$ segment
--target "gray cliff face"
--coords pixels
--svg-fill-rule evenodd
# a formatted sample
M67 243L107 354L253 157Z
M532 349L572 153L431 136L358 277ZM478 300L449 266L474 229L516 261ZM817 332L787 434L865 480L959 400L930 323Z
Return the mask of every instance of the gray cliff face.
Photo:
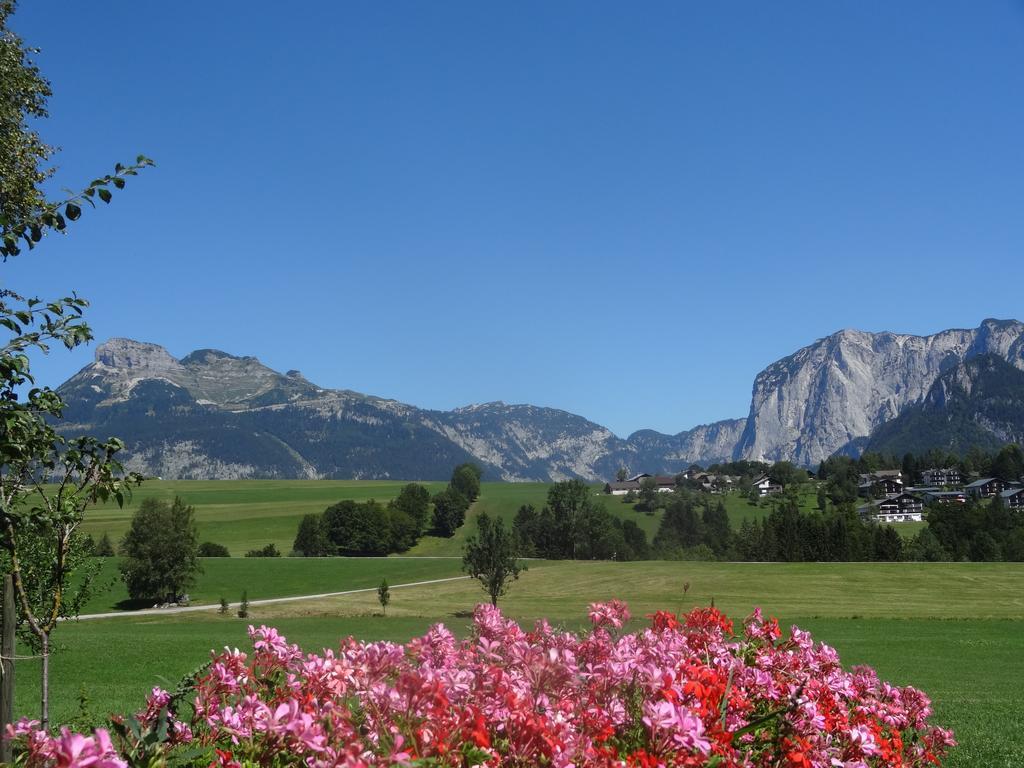
M749 418L734 455L738 458L771 461L787 459L806 466L815 464L855 440L867 437L876 427L898 416L906 407L920 402L941 374L978 355L993 354L1024 370L1024 325L1016 321L985 320L977 330L949 330L928 336L844 330L818 341L769 366L755 378Z

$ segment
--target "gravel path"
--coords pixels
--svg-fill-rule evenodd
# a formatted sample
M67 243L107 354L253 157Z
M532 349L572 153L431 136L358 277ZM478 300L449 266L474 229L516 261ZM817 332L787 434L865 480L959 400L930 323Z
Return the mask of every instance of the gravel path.
M78 617L79 621L89 620L147 616L164 616L180 613L219 610L220 604L205 604L180 607L144 609L131 611L121 611L93 614L85 614ZM362 593L377 592L377 586L350 590L306 595L264 599L249 600L250 606L257 606L349 595ZM402 584L388 585L391 590L409 587L421 586L467 579L470 576L457 576Z

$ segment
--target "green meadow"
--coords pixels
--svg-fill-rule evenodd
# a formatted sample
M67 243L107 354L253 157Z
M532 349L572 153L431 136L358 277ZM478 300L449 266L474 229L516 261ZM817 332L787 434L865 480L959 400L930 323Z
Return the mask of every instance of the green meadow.
M83 530L97 539L107 532L115 544L126 531L135 508L145 498L171 499L176 495L195 507L201 541L210 541L226 545L233 556L242 556L246 551L274 543L284 555L291 550L300 520L306 514L323 512L327 507L344 499L387 501L397 496L405 482L391 481L305 481L299 480L263 481L174 481L150 480L134 490L131 499L122 509L112 502L95 506L89 511ZM443 490L446 484L441 482L425 482L432 494Z
M956 729L960 742L950 766L1018 766L1024 764L1024 662L1024 565L989 563L836 563L569 562L533 561L502 603L502 610L528 624L541 617L569 629L585 626L588 603L617 597L630 603L636 628L656 609L680 610L713 603L738 620L758 605L787 625L796 623L839 650L846 664L872 664L885 679L922 688L934 699L937 723ZM106 713L134 710L151 686L174 687L184 675L207 659L210 649L246 645L248 623L271 623L309 651L336 646L343 637L405 641L440 621L465 635L473 606L485 597L477 584L467 579L393 589L387 617L381 616L374 589L383 577L393 585L460 577L460 553L475 516L484 510L510 523L521 504L544 505L546 484L486 484L465 525L452 539L425 538L407 556L386 558L252 559L239 557L245 550L272 542L288 552L300 517L344 498L388 500L404 483L347 481L153 482L144 485L133 498L181 496L196 507L202 538L227 545L236 557L202 560L203 571L191 593L194 604L216 605L222 596L233 604L227 616L215 610L182 614L134 615L69 623L57 629L53 662L53 711L57 721L100 721ZM115 540L127 526L132 510L106 505L90 512L85 529L97 536L107 531ZM18 663L18 714L33 715L38 694L36 661ZM357 594L253 606L249 620L238 619L234 611L244 589L251 600L358 590ZM87 614L122 609L127 595L116 579L116 562L104 565L112 589L89 603ZM734 526L771 508L734 494L722 497ZM609 511L636 520L652 539L661 516L639 513L618 498L604 498ZM811 509L817 503L809 493L801 504Z
M738 620L758 605L784 622L812 630L818 640L836 647L847 664L864 663L876 667L885 679L922 688L935 699L936 721L957 731L961 743L950 766L1018 766L1024 759L1024 703L1019 694L1024 682L1024 565L987 563L925 564L826 564L651 562L533 562L502 603L503 611L527 623L542 617L569 629L585 625L588 603L615 597L629 601L638 628L646 614L660 608L680 610L712 602ZM208 657L209 648L245 647L247 623L271 623L308 650L337 646L343 636L404 641L441 621L463 635L469 626L468 614L484 595L476 583L467 579L394 590L387 617L381 616L374 592L254 607L248 621L210 612L83 621L60 627L54 661L54 709L58 720L76 717L84 693L88 716L133 709L152 685L171 686ZM343 562L332 569L333 560L258 560L265 574L229 570L249 563L232 559L217 579L245 576L300 593L325 592L324 578L341 587L375 586L385 562L394 584L458 574L458 561L390 558ZM33 713L37 682L32 661L19 663L18 704L20 713ZM309 584L296 574L293 562L309 567ZM201 581L196 593L216 593ZM366 578L356 575L364 563Z

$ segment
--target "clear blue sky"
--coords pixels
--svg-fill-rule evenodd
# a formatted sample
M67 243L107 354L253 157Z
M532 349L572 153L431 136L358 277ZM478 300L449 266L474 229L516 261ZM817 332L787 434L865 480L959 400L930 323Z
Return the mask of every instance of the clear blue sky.
M277 369L297 368L322 386L350 388L437 409L496 399L565 408L625 434L645 426L669 432L747 412L753 376L768 363L842 327L922 333L1024 314L1024 4L1016 2L601 3L71 2L24 0L13 26L43 51L37 60L55 88L44 136L63 147L59 180L72 188L141 151L159 162L101 212L87 214L68 236L0 267L7 286L47 296L75 289L94 303L89 315L99 340L120 335L160 343L179 356L206 346L256 356ZM57 352L37 367L53 386L91 359L92 350Z

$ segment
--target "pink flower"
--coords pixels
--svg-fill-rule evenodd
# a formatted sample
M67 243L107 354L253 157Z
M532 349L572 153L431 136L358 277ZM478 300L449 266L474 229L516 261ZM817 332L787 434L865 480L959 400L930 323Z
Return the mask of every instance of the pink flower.
M614 599L605 603L591 603L589 613L590 619L595 627L609 627L620 628L631 618L627 605L621 601Z

